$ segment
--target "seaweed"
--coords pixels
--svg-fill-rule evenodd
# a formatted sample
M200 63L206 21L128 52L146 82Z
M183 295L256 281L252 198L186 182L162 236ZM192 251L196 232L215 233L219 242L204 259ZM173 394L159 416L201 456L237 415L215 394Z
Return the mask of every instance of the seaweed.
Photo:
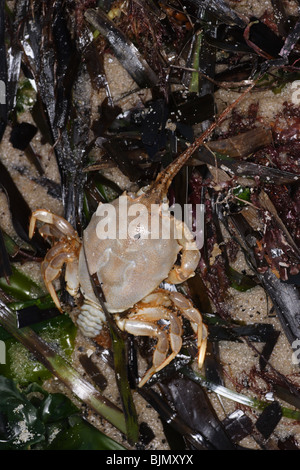
M265 58L269 59L278 57L280 53L284 43L282 39L275 34L269 27L255 18L251 18L249 23L245 29L244 34L245 39L247 44L259 55Z
M16 323L16 314L0 300L0 323L7 331L11 335L19 341L48 369L70 388L79 398L88 403L98 412L114 423L116 427L125 432L125 422L121 411L111 402L107 399L74 369L65 358L58 354L53 345L49 344L28 327L22 329L18 329Z
M278 402L275 401L269 405L263 411L257 420L255 424L258 431L263 435L264 439L268 439L271 435L282 417L281 408Z
M244 438L252 434L253 430L253 424L250 418L240 410L236 410L225 418L222 423L227 433L234 441L234 442L238 442Z
M235 444L229 438L225 430L216 415L204 390L197 383L191 383L186 377L174 378L166 384L162 384L160 387L175 411L179 419L188 424L194 431L199 433L202 437L204 442L208 449L213 450L231 450L236 449ZM192 444L190 435L185 435L184 438Z
M89 115L87 105L84 101L84 97L89 97L88 90L83 84L84 70L79 68L80 51L75 39L71 38L66 19L66 7L62 1L52 6L45 13L43 3L35 2L32 10L27 16L26 27L29 43L23 40L23 48L24 60L34 79L38 92L39 101L43 109L51 138L61 175L62 183L62 199L64 204L66 218L77 227L82 225L82 189L85 175L82 171L85 164L84 151L86 141L85 137L89 120ZM38 47L43 38L43 48ZM79 107L79 93L82 101ZM75 106L77 108L75 120L74 118Z
M0 185L4 190L8 199L12 220L12 222L16 232L20 238L33 247L39 255L43 255L45 252L48 246L42 237L37 233L30 241L28 234L29 226L29 222L31 214L31 209L14 182L10 174L1 161L0 163Z
M7 84L7 65L6 56L5 33L5 1L1 0L0 7L0 71L1 88L0 93L1 93L0 100L0 142L4 134L7 123L8 117L8 112L6 96Z
M40 157L36 153L31 142L31 141L37 132L37 128L33 125L25 122L20 122L22 123L17 123L13 126L10 137L10 141L13 147L23 151L28 159L36 168L40 175L44 175L44 170L40 161Z
M150 67L133 43L126 38L122 32L108 17L104 12L91 10L86 10L85 15L88 22L106 38L110 45L115 55L135 81L140 88L148 87L152 87L157 84L158 78L155 73Z
M2 277L6 278L7 280L12 273L9 256L5 245L4 237L1 229L0 232L0 277Z

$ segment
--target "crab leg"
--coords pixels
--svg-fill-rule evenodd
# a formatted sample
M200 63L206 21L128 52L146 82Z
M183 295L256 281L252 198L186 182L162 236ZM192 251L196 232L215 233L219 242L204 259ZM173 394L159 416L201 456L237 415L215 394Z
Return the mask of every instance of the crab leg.
M45 223L39 228L39 232L43 238L47 239L48 238L59 239L64 236L63 235L61 231L56 227L52 225Z
M50 294L57 308L62 311L58 297L54 288L53 283L59 276L64 264L66 264L66 273L65 277L67 290L72 296L76 296L79 288L78 269L78 257L81 245L80 241L76 232L70 223L66 221L63 217L58 216L45 209L40 209L33 212L31 218L29 228L29 237L32 238L36 228L37 221L45 223L39 230L42 236L45 238L51 237L60 239L47 253L41 267L42 274L46 287Z
M196 269L200 259L200 253L194 240L193 236L184 222L175 219L176 229L179 235L178 242L182 247L181 262L181 266L174 266L170 272L166 281L172 284L178 284L183 282L194 275L195 269Z
M76 297L76 296L78 292L80 283L79 284L78 267L78 259L75 255L75 259L66 263L65 278L66 284L66 288L69 293L72 297Z
M149 322L150 318L144 317L143 321L137 320L134 317L129 319L120 319L116 321L120 329L136 336L145 336L157 338L157 341L153 356L153 365L146 373L140 382L138 387L142 387L149 379L152 375L162 369L172 361L180 351L182 345L182 341L181 337L182 333L181 318L172 313L168 313L168 318L170 322L169 333L154 323ZM167 356L170 345L172 353Z
M47 210L43 209L38 209L32 213L29 228L29 237L32 238L35 231L36 226L36 222L39 221L49 224L53 225L64 235L71 238L78 238L77 232L74 229L71 224L62 217L56 215Z
M60 242L55 245L48 251L44 260L42 263L41 268L42 274L46 287L50 294L57 308L62 311L61 305L53 285L52 283L58 278L61 272L62 268L64 264L72 264L75 260L75 264L77 263L77 259L76 252L72 251L68 251L70 248L68 242ZM73 281L72 283L71 289L75 287Z
M173 302L176 306L181 312L183 316L189 320L194 331L197 335L198 355L198 366L201 370L204 361L207 343L207 338L208 334L207 329L205 325L202 320L202 317L200 313L187 298L178 292L170 292L170 297Z
M154 323L149 323L145 320L141 321L134 319L118 319L117 322L118 327L123 331L124 331L135 336L140 336L155 337L157 341L156 347L153 356L153 367L149 370L155 369L165 361L166 357L169 347L169 342L167 332L163 331L159 326ZM148 378L154 373L153 371L152 373Z

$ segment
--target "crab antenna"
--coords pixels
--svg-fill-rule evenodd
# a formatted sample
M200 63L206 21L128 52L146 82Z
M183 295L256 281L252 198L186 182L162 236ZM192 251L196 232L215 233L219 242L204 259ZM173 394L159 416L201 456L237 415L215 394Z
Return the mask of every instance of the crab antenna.
M256 79L235 101L225 108L225 109L207 129L181 154L162 171L159 174L147 192L150 198L154 198L156 202L160 202L167 193L169 187L173 179L195 151L200 147L209 136L230 112L244 97L255 85L258 79Z

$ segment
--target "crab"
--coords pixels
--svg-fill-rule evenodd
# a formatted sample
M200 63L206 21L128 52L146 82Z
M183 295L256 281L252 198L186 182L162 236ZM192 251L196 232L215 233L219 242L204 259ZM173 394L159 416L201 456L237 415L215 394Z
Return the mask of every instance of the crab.
M236 100L225 108L199 137L180 155L162 171L151 185L136 194L123 194L128 206L141 205L146 208L148 216L142 220L135 221L133 228L134 235L129 237L99 237L97 232L99 211L103 213L106 204L99 204L98 208L84 232L82 241L69 222L45 209L38 209L32 213L29 228L29 237L33 236L38 221L43 222L40 232L42 236L53 239L54 243L42 263L42 273L45 284L59 310L63 311L53 284L60 275L65 264L65 277L67 291L75 298L81 290L84 300L77 322L83 334L95 339L102 330L107 318L104 311L111 313L120 329L136 336L144 336L153 337L157 340L153 355L152 365L139 383L139 387L143 386L153 374L167 366L180 350L182 345L182 316L188 320L196 335L198 351L198 368L202 368L206 351L208 332L198 309L183 295L177 291L161 289L160 285L164 281L174 284L180 284L194 275L200 259L200 254L192 234L185 223L173 217L166 211L168 189L174 177L193 154L204 142L229 113L251 90L256 84L260 76L240 94ZM153 204L162 226L167 213L167 219L171 223L173 230L169 238L141 236L149 233L149 223ZM113 204L116 217L120 208L119 197ZM175 264L180 251L181 257L180 265ZM158 235L162 234L161 226L158 231Z
M202 367L205 355L207 339L207 329L198 310L189 299L175 289L165 289L161 287L163 282L175 285L180 284L194 275L200 259L200 254L193 236L186 223L174 217L168 209L167 191L175 175L180 169L189 156L189 149L159 174L153 183L134 194L125 193L110 204L100 204L83 233L82 240L69 222L45 209L38 209L32 213L28 234L32 238L38 221L43 223L39 230L42 236L54 241L42 263L41 269L44 282L58 309L63 311L53 284L65 266L66 289L74 298L81 293L84 299L76 323L85 336L95 339L99 336L106 321L104 308L112 315L117 325L121 330L136 336L147 336L156 339L152 364L138 385L143 386L153 374L164 368L179 352L182 346L182 317L187 318L197 338L198 356L198 367ZM122 212L125 203L127 209L126 215L137 211L144 214L144 218L138 217L130 221L131 235L127 232L120 237L121 225L126 221ZM109 231L104 235L99 235L104 213L113 215L105 222L115 222L114 228L118 229L118 236L111 236ZM155 215L158 223L154 237L151 223ZM101 288L102 303L95 290L95 283ZM170 230L167 237L163 237L163 230L167 225Z

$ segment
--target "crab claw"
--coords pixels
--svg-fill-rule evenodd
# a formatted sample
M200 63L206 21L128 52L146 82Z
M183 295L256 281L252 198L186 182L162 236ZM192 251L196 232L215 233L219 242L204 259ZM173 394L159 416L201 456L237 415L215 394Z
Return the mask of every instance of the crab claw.
M189 320L193 329L197 336L198 356L198 367L201 368L203 364L205 356L207 340L207 330L205 325L203 324L201 314L197 309L193 307L192 303L181 294L177 292L170 292L162 289L158 289L137 304L129 313L127 317L117 318L117 324L120 329L136 336L146 336L155 338L157 340L153 355L152 367L148 370L139 383L138 387L142 387L151 377L151 376L165 367L173 360L180 351L182 344L182 316Z
M66 289L72 296L76 295L79 288L78 269L78 261L81 244L77 233L69 223L63 218L54 214L44 209L40 209L33 212L31 218L29 228L29 237L32 238L35 231L37 222L39 221L45 224L38 230L44 238L51 237L54 239L58 239L46 254L41 266L41 270L45 285L59 311L62 311L61 305L54 287L53 283L59 276L65 264L66 270L65 276L66 282Z

